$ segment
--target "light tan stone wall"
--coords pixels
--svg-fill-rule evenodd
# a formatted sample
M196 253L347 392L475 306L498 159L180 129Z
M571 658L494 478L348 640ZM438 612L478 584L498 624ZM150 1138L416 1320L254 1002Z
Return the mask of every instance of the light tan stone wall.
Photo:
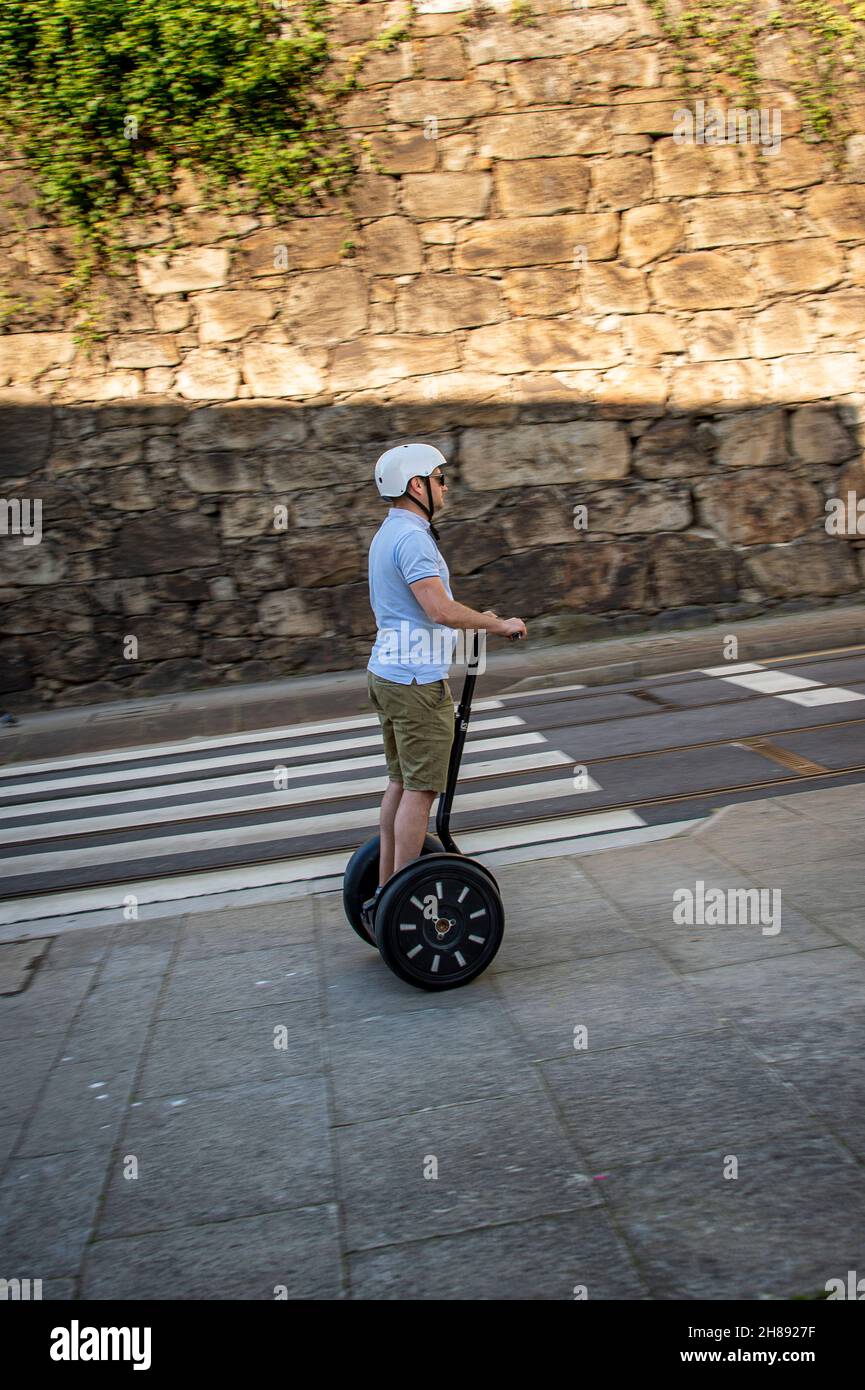
M108 334L90 357L75 344L72 318L45 307L68 271L69 238L39 220L23 169L0 168L0 274L17 306L0 337L0 491L5 499L42 499L44 536L37 546L0 536L0 601L4 607L1 692L17 707L365 664L372 632L365 577L365 554L383 511L371 480L375 457L392 443L420 437L440 446L453 466L441 538L460 600L524 616L537 634L625 630L851 599L865 584L865 537L827 535L825 500L855 490L865 499L865 104L851 105L855 128L840 161L804 138L783 39L764 53L764 102L783 112L780 150L676 142L682 97L648 5L533 1L537 26L513 25L501 0L485 23L467 23L464 0L420 0L414 38L368 62L342 116L364 168L351 192L290 221L206 211L188 178L177 189L180 207L126 229L136 259L127 279L106 286ZM403 14L402 3L345 5L336 37L337 66ZM572 525L576 505L588 507L587 530ZM137 659L125 659L123 640L137 638Z

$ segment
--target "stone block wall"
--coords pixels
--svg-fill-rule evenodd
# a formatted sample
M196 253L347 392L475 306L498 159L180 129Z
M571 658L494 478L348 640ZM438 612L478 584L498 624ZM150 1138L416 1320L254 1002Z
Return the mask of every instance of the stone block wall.
M765 92L784 117L781 148L679 144L673 136L683 99L649 7L641 2L579 5L533 0L537 25L514 25L502 0L476 17L468 0L421 0L410 40L369 60L341 115L362 164L353 188L288 221L207 210L192 180L180 179L175 202L125 230L136 257L128 275L105 285L105 338L90 352L76 345L74 316L55 307L70 262L68 237L39 218L25 169L0 167L0 272L16 303L0 337L0 495L8 504L42 501L42 540L0 533L0 704L17 709L364 666L375 631L366 588L366 551L383 514L371 473L381 450L414 437L438 444L452 465L440 531L456 598L526 620L534 634L574 637L850 601L865 589L865 534L828 535L825 500L865 491L865 104L851 103L854 131L840 161L804 137L784 39L761 53ZM404 12L402 4L348 4L337 10L335 70Z

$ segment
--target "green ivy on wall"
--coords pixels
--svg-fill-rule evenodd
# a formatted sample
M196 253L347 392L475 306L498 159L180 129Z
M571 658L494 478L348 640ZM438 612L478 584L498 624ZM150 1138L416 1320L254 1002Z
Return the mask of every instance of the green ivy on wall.
M5 154L22 157L33 176L45 213L74 230L78 253L70 287L76 299L98 261L120 256L119 224L122 218L151 211L159 194L170 194L181 168L197 175L211 203L284 214L328 193L344 191L356 168L355 154L336 118L335 102L358 85L358 72L369 53L388 49L407 36L414 5L407 5L405 20L368 43L350 62L340 81L327 81L329 7L325 0L101 0L0 0L0 128Z
M846 122L847 73L852 70L865 77L865 2L859 0L779 0L778 8L768 12L760 0L730 0L722 7L713 0L695 0L676 15L671 14L668 0L647 0L650 8L675 54L675 67L687 95L693 94L696 82L704 86L707 77L732 84L734 95L750 108L759 104L760 79L757 52L759 39L773 32L788 32L791 49L791 62L800 74L792 85L802 108L805 126L812 139L831 143L840 159L840 143L849 132Z
M407 0L404 19L365 44L348 61L340 78L330 78L329 24L337 5L326 0L0 0L0 135L3 157L20 156L31 170L45 212L75 233L75 268L67 289L74 303L83 299L95 266L123 255L122 220L152 212L160 195L170 195L180 169L195 173L211 203L281 214L303 211L310 202L348 188L358 158L337 118L338 101L359 86L359 73L370 54L390 50L409 36L416 7ZM794 84L811 137L837 145L847 132L845 116L850 71L865 76L865 0L780 0L773 10L759 0L694 0L673 10L672 0L649 0L687 93L710 78L752 107L759 104L758 50L761 39L775 31L788 32L799 77ZM514 25L535 23L531 0L512 0L509 18ZM475 0L463 22L484 23L497 16L482 0ZM0 297L0 322L17 312L15 294ZM368 139L360 139L368 167L377 167Z

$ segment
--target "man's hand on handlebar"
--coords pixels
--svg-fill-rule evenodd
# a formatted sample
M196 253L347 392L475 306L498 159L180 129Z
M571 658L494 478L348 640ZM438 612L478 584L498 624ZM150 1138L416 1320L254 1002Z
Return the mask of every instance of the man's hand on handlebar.
M504 620L500 620L501 625L496 634L514 640L519 640L527 637L527 632L525 624L521 619L515 617ZM496 617L498 616L493 610L484 610L486 616Z

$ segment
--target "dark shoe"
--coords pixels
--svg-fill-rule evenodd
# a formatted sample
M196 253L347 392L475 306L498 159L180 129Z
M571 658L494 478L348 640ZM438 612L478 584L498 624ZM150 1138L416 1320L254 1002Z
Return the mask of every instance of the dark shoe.
M379 897L383 890L380 885L377 889L373 897L364 902L361 909L361 920L369 935L371 940L375 942L375 930L374 925L375 913Z

